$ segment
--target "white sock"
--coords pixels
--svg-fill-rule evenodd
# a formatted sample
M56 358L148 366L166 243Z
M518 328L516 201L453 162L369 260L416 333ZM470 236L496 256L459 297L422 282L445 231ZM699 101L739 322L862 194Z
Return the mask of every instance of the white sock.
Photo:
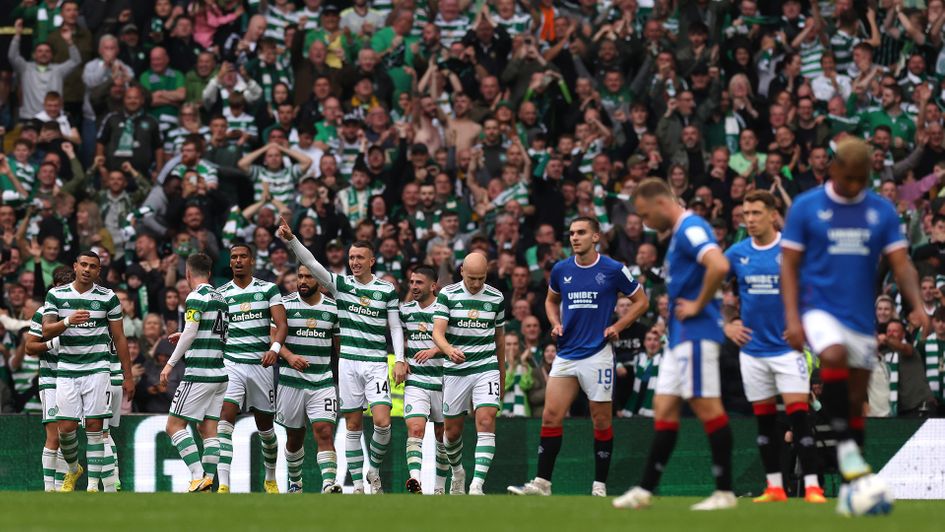
M101 431L86 431L87 441L87 451L86 451L88 466L88 491L97 491L101 480L104 457L104 439Z
M406 461L410 477L419 481L421 476L422 460L422 439L420 438L409 437L406 441Z
M348 471L351 475L355 489L363 489L363 468L364 458L361 443L362 431L350 431L346 433L345 447L345 451Z
M55 487L56 491L60 490L62 486L63 479L68 470L68 466L63 457L61 449L56 451L56 462L55 483Z
M220 486L229 486L230 480L230 470L233 457L232 435L234 430L234 425L226 421L221 420L218 424L218 437L220 441L220 456L217 470L217 474Z
M203 478L204 473L199 453L194 440L187 429L183 429L176 432L171 436L171 440L190 471L192 476L192 480L197 480Z
M805 487L808 488L815 487L819 487L819 482L817 474L809 474L804 476Z
M779 473L772 473L766 474L767 482L769 487L783 488L783 478L782 473L778 472Z
M265 476L265 481L275 481L275 475L278 453L278 442L273 428L263 431L258 431L260 439L264 462Z
M43 448L41 461L43 474L44 486L45 491L53 491L56 489L55 484L55 479L57 456L57 451L49 448Z

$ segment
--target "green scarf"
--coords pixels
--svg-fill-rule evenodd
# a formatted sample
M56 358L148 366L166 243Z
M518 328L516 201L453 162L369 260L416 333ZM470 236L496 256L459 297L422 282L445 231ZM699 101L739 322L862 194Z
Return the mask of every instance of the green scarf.
M117 147L114 153L115 157L132 157L134 152L134 143L135 121L142 113L140 111L126 117L121 126L122 130Z

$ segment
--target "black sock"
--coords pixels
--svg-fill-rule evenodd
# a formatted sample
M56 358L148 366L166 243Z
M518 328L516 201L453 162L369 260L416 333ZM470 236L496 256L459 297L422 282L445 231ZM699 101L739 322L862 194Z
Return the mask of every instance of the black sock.
M817 474L817 468L816 449L812 431L808 417L808 407L807 403L796 403L786 406L793 435L793 439L803 475Z
M542 427L541 432L540 444L538 451L538 477L546 480L551 481L556 458L562 445L563 431L563 427Z
M822 390L820 398L824 412L829 420L838 442L842 442L852 438L849 425L850 406L848 378L850 372L845 368L821 368Z
M777 429L776 405L772 404L765 404L761 405L755 405L754 410L758 427L757 443L761 457L762 463L766 474L772 474L781 472L780 463L780 443L776 435Z
M663 471L674 449L678 436L679 422L662 422L656 421L655 426L656 430L644 471L640 486L650 492L654 492L659 483Z
M596 482L606 483L608 476L613 448L613 432L610 426L606 430L594 430L595 480Z
M704 427L709 439L713 468L713 473L716 477L716 487L718 491L732 491L732 456L733 438L727 415L723 414L705 423Z
M864 450L865 440L865 420L863 416L851 416L849 426L850 424L850 433L853 440L857 443L861 450Z

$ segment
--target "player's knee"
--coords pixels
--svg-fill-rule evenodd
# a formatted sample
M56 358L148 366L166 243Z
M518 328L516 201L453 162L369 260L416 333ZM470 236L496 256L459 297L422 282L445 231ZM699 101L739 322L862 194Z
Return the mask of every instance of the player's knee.
M360 412L352 412L354 413L345 414L345 418L346 428L349 431L358 431L362 430L363 426L363 418Z
M477 414L476 419L476 426L477 432L495 432L495 416L494 414L490 416Z
M847 351L845 347L840 345L834 345L825 349L820 353L819 357L822 367L827 367L831 368L838 367L845 367L847 364Z
M329 424L318 424L313 429L314 436L318 445L323 445L327 443L331 443L333 439L333 426Z
M610 416L597 415L599 416L592 416L592 421L593 427L595 431L603 431L611 428L612 424L612 420Z

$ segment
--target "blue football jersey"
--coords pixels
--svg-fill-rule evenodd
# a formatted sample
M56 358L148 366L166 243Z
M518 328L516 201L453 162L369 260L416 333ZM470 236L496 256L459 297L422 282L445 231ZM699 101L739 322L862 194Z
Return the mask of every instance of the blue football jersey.
M782 248L803 251L799 280L801 313L813 309L828 312L847 327L859 333L871 335L875 333L874 301L878 264L882 255L907 246L895 209L889 201L870 191L855 200L848 200L836 194L829 183L823 187L811 190L797 197L789 211L782 239Z
M549 289L561 296L563 334L558 340L558 357L569 360L578 360L587 358L601 351L607 343L603 332L610 325L619 292L631 297L640 287L625 265L609 257L599 255L595 264L586 267L578 265L574 256L556 263L551 272Z
M706 269L698 260L710 249L718 247L710 226L703 218L688 212L676 223L667 254L664 269L667 274L666 281L669 299L669 344L671 348L681 343L692 341L709 340L721 343L723 339L720 305L720 301L716 298L709 302L699 314L681 322L676 319L674 313L676 299L697 300L700 294Z
M741 319L745 326L752 330L751 340L741 349L745 354L756 357L769 357L781 355L793 350L783 338L785 327L784 309L780 290L781 234L769 246L759 247L749 238L734 245L725 253L731 264L729 277L735 279L738 285Z

